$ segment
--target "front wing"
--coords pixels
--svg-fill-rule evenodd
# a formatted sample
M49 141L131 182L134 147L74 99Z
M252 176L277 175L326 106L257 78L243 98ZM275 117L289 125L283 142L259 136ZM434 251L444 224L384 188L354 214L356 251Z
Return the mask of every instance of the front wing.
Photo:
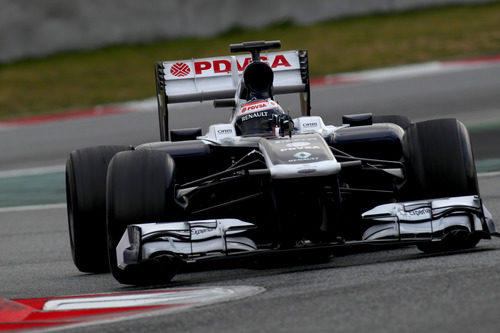
M257 228L254 224L236 219L224 219L136 224L128 226L117 247L117 264L120 269L124 269L128 266L140 264L144 260L163 255L172 255L186 263L208 260L246 256L279 251L302 251L320 249L393 243L416 244L421 242L438 241L442 240L450 230L461 229L473 233L480 233L482 238L490 238L490 235L497 235L492 217L478 196L466 196L386 204L378 206L362 214L362 218L371 225L364 233L361 241L322 243L304 242L291 249L282 250L274 249L259 249L253 240L247 235L248 231Z

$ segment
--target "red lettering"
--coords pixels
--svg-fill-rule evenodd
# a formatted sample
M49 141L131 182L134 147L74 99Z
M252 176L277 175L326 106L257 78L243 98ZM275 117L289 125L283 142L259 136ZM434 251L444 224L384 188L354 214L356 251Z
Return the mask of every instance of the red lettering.
M240 64L238 60L237 63L238 71L243 71L250 62L251 58L245 58L243 65Z
M196 62L194 63L195 71L196 74L202 74L202 72L211 68L211 63L206 61L199 61L201 62Z
M245 58L245 59L243 63L244 64L240 64L239 60L238 62L237 60L237 67L239 72L243 71L248 65L251 61L251 58ZM267 62L268 58L264 56L263 56L259 59L263 62Z
M265 102L264 104L259 104L251 106L248 106L248 110L254 110L262 108L266 106Z
M226 60L215 60L213 63L214 73L216 73L229 72L231 69L231 65L230 61Z
M231 71L232 64L229 60L222 59L220 60L214 60L213 63L206 61L198 61L194 63L195 74L200 75L205 71L209 70L213 68L213 73L222 73ZM288 61L284 55L276 55L272 64L271 67L274 68L282 66L287 67L291 67L291 65ZM237 68L239 72L243 71L248 65L251 61L250 57L244 59L243 63L237 60ZM260 59L261 61L266 63L269 65L267 57L263 56Z
M286 59L284 55L277 55L275 58L271 67L274 68L281 66L290 67L291 65Z

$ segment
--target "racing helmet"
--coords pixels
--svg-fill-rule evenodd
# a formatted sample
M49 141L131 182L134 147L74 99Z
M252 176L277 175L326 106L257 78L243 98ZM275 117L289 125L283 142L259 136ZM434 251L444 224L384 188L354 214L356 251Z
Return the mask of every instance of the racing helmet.
M280 105L269 97L268 99L253 99L241 106L241 108L237 111L234 124L237 135L246 136L270 136L277 135L278 122L277 120L281 117L286 116L283 111Z

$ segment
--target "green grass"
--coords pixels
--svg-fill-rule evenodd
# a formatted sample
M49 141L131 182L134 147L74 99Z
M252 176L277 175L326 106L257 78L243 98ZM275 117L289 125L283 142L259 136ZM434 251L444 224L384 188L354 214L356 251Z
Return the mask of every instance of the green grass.
M215 38L200 39L194 38L162 42L146 45L114 46L95 51L62 54L41 59L26 60L0 66L0 118L80 108L96 105L151 97L155 95L153 64L159 60L170 60L223 55L228 54L228 44L251 40L281 40L283 49L309 49L311 76L318 76L334 73L433 60L480 55L500 52L500 1L491 4L462 6L413 11L397 14L377 15L324 22L308 26L301 26L285 23L255 30L233 29Z

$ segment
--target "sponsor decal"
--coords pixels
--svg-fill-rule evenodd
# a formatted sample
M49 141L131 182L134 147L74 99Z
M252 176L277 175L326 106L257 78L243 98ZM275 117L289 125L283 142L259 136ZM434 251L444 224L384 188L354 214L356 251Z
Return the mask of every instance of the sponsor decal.
M294 142L286 144L287 147L300 147L309 146L310 144L310 142Z
M289 63L284 55L277 55L271 65L272 68L276 68L282 66L287 67L291 67L291 64Z
M310 123L304 123L301 125L305 128L317 127L320 125L316 122L312 122Z
M241 108L241 113L252 112L269 109L272 108L277 107L277 103L271 100L267 100L265 101L259 101L246 104Z
M243 113L248 112L256 111L267 108L265 107L268 107L268 103L264 102L254 105L250 105L246 106L243 107L241 112Z
M217 134L224 135L232 134L233 132L233 130L228 128L229 129L221 129L217 130Z
M198 236L207 233L212 232L216 229L212 228L192 228L191 231L192 236Z
M221 73L230 72L231 70L231 63L229 60L221 59L220 60L206 61L195 61L194 63L195 73L198 75L202 74L204 71L212 69L214 73Z
M296 142L298 141L293 141L293 139L282 139L275 143L275 144L279 145L280 144L286 144ZM304 141L318 141L318 138L314 137L309 138L305 137L302 137L300 138L301 142Z
M310 157L306 158L300 158L292 159L288 160L288 163L302 162L306 162L317 161L320 159L317 157Z
M319 146L302 146L300 147L294 147L282 148L281 147L280 152L292 151L301 150L318 150L322 148Z
M268 106L268 104L266 103L260 103L262 104L252 105L254 106L249 106L247 107L247 111L250 111L262 109Z
M293 155L293 156L298 159L306 159L310 157L311 155L311 153L305 152L299 152Z
M192 62L195 75L211 74L210 73L214 74L229 73L232 69L232 62L227 58L209 58L205 59L195 60ZM273 69L292 67L292 63L295 63L293 59L287 59L287 55L283 54L277 54L270 57L262 56L261 61L265 62ZM172 65L169 73L176 77L181 78L190 74L191 70L187 62L177 62ZM247 57L243 59L237 57L235 62L237 67L238 72L242 72L251 62L251 57Z
M177 62L171 67L170 72L173 76L179 77L183 77L187 76L190 72L191 71L188 65L184 63L180 62Z
M299 151L301 152L298 152L293 155L294 159L292 159L288 160L288 163L302 162L317 161L319 160L319 157L311 157L312 155L311 153L303 151Z
M220 125L216 125L210 126L210 132L209 136L214 137L215 137L216 140L220 140L229 137L235 136L235 132L234 128L230 125L226 124L218 124Z
M245 115L241 118L242 121L246 121L250 119L261 117L267 117L268 113L267 111L258 111L260 112L255 112Z
M431 209L426 207L427 208L422 208L413 210L408 212L408 215L412 216L416 216L429 215L431 214Z
M215 73L219 73L230 72L232 68L230 60L220 59L222 60L206 61L194 61L195 73L198 75L203 74L204 71L211 70ZM251 58L245 58L242 64L238 59L236 62L238 71L240 72L244 70L248 65L251 61ZM267 57L261 57L261 61L262 61L267 63Z

